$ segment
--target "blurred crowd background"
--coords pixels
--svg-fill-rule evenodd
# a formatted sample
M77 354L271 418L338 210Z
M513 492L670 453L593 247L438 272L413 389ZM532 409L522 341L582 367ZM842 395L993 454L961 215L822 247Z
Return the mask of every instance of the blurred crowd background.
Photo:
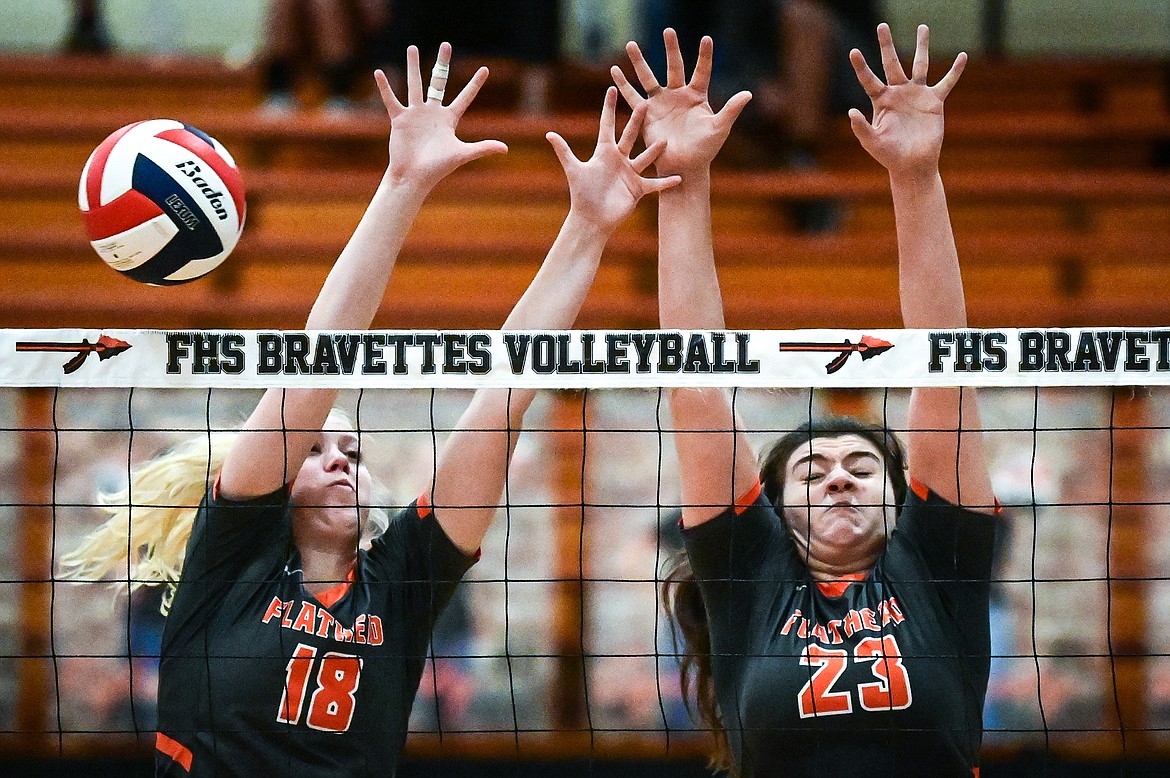
M598 731L674 732L693 728L680 699L671 633L656 600L664 560L681 545L670 509L679 499L674 449L660 431L671 427L656 391L598 391L544 395L532 412L511 470L507 504L483 546L483 555L435 629L433 660L424 678L412 725L419 732L543 732L576 720ZM1111 499L1110 394L1098 390L983 390L983 406L996 492L1005 506L993 598L993 668L986 709L988 743L994 745L1076 742L1113 727L1115 654L1110 644L1109 540L1114 521ZM94 494L122 488L133 465L207 428L232 428L246 415L255 394L217 389L209 403L205 390L134 391L62 391L56 402L57 441L53 545L55 560L98 523ZM106 584L57 583L53 585L51 714L66 737L152 731L159 632L158 591L145 588L128 600ZM408 503L427 480L433 464L432 420L441 440L469 397L461 391L369 391L347 400L362 431L362 445L391 506ZM1147 721L1165 737L1170 721L1170 665L1163 649L1170 639L1170 392L1158 389L1148 395L1153 424L1145 464L1153 502L1148 517L1145 617L1151 656L1145 662ZM758 447L814 414L832 410L829 392L739 390L736 403ZM21 466L12 391L1 392L0 518L5 536L14 538ZM0 547L0 654L16 655L21 586L16 546ZM850 397L851 407L896 429L904 428L907 392L871 390ZM18 662L0 662L0 730L13 729ZM565 426L564 402L585 422L585 429ZM575 694L581 710L562 710Z
M731 167L764 168L778 177L716 190L716 235L731 325L749 328L835 326L843 310L865 326L897 326L889 208L871 201L873 168L841 125L845 109L862 104L844 55L852 46L871 52L874 21L889 20L902 51L909 50L917 22L930 22L937 65L966 49L974 62L952 102L964 101L943 159L956 168L952 204L974 322L979 326L1165 325L1170 212L1170 3L1165 0L513 0L499 3L414 0L0 0L0 258L11 282L0 293L0 326L298 326L304 314L291 287L315 290L369 195L351 179L375 181L386 143L367 73L375 66L399 68L404 44L452 40L460 62L488 60L503 91L482 96L482 113L512 134L499 202L476 202L471 218L450 195L421 217L418 234L468 243L410 242L391 294L415 295L392 311L425 318L428 327L496 326L533 268L514 240L529 227L538 245L564 214L561 201L517 202L519 188L561 179L543 139L544 119L584 113L588 140L610 64L625 62L624 42L637 39L661 71L661 27L673 24L692 53L701 33L717 37L716 100L745 87L757 96L728 150ZM630 736L684 742L693 726L680 699L672 638L657 603L657 578L679 541L669 515L678 498L678 479L658 393L644 391L543 394L531 414L512 469L508 501L467 581L441 619L412 722L420 743L431 733L589 731L592 745ZM1005 507L993 595L993 667L985 717L989 752L1048 752L1093 760L1170 755L1170 392L1012 389L982 392L996 490ZM205 391L68 391L52 397L52 457L35 459L29 447L29 392L0 389L0 538L0 632L0 755L22 751L27 721L48 722L48 754L150 748L160 622L156 591L121 598L106 584L49 583L48 622L29 604L28 547L30 478L49 477L54 504L44 535L47 571L98 521L96 494L121 488L133 465L202 430L237 426L256 399L255 393L216 391L210 404ZM231 101L199 92L200 117L219 117L257 198L238 255L197 290L80 289L72 269L99 265L77 224L75 179L89 150L108 132L109 90L125 89L125 109L154 113L125 74L102 70L102 85L87 94L88 73L111 61L158 83L185 69L222 79ZM392 502L408 503L427 480L435 444L469 398L461 392L369 391L348 400L375 461L394 464L378 475ZM905 392L742 391L736 402L760 446L819 409L847 410L903 427ZM618 235L587 326L652 326L653 214ZM1138 405L1137 430L1121 440L1111 429L1120 407ZM783 175L824 171L812 202L801 200L808 181ZM1120 456L1128 469L1125 505L1117 502ZM270 279L288 280L289 300L270 294ZM90 95L77 106L57 94ZM41 78L45 98L29 97ZM332 187L344 202L323 202ZM784 267L768 252L786 250Z

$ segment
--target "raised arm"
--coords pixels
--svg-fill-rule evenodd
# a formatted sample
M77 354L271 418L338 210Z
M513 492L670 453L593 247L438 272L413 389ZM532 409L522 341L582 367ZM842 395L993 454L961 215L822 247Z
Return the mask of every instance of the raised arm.
M710 200L711 163L726 139L736 118L752 97L746 91L733 96L717 114L707 101L713 58L713 42L708 36L703 38L696 67L689 82L685 78L683 59L674 30L664 30L667 59L666 84L661 86L636 43L626 45L636 75L647 96L643 97L616 66L610 72L626 100L633 108L647 107L644 135L648 143L665 139L668 145L656 164L659 173L680 175L683 183L661 195L659 211L659 325L665 329L721 329L725 327L722 302L713 251ZM691 527L711 519L751 487L758 475L754 453L733 412L729 393L721 388L674 389L669 397L682 476L683 524Z
M870 122L855 108L849 114L853 131L867 152L888 170L894 207L899 257L900 305L905 328L958 329L968 326L959 262L938 163L944 134L943 103L965 68L967 56L961 52L946 75L934 86L928 85L929 29L919 25L910 78L899 62L889 27L882 23L877 29L886 81L875 76L858 49L849 54L859 81L872 100L874 115ZM911 475L944 498L967 507L990 510L994 502L982 439L980 419L975 389L921 388L912 391L909 417L908 452Z
M498 141L463 142L455 136L455 128L488 76L487 68L481 68L448 107L439 99L424 97L418 50L412 46L407 51L407 100L405 105L393 94L381 70L374 76L391 121L388 168L357 228L328 275L308 317L306 329L368 329L379 306L400 248L427 195L438 182L463 164L486 155L506 152L506 146ZM311 444L311 434L320 431L337 396L336 389L273 389L264 394L225 461L220 477L220 491L227 497L241 499L272 492L293 477L301 466ZM439 47L438 62L449 63L452 49L446 42ZM441 92L445 77L438 83Z
M631 160L630 154L642 124L646 109L635 110L619 138L615 140L616 89L609 89L601 115L597 145L591 158L583 163L576 158L563 138L552 132L547 136L566 174L570 191L570 211L540 270L503 325L506 330L543 329L567 329L572 327L594 278L607 240L645 194L678 184L678 178L645 179L640 174L663 152L664 143L653 144ZM522 426L523 416L535 396L536 390L491 388L478 390L439 455L431 497L437 520L455 545L470 553L478 548L497 509L506 478L508 462Z

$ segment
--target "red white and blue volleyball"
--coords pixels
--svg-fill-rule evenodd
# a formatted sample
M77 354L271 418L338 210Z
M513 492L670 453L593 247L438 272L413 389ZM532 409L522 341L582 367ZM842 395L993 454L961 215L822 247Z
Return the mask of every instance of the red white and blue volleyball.
M129 124L108 136L91 154L82 172L79 188L79 204L92 246L106 263L134 281L157 285L180 285L204 276L222 263L236 246L245 222L246 208L242 178L235 161L225 147L209 135L189 125L170 119L156 119Z

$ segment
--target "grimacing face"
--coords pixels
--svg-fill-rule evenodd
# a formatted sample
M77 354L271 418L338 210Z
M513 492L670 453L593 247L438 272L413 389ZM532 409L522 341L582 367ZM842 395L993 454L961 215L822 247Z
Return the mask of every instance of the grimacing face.
M333 414L318 434L293 483L290 498L292 505L292 528L294 540L299 548L309 547L332 550L356 549L364 525L367 508L359 506L359 500L367 505L371 497L372 477L361 460L358 437L343 417Z
M790 456L785 466L783 496L783 517L802 557L813 567L826 567L840 571L861 572L872 567L894 527L896 511L893 487L886 470L884 455L873 443L858 435L849 434L838 437L817 437L797 448Z

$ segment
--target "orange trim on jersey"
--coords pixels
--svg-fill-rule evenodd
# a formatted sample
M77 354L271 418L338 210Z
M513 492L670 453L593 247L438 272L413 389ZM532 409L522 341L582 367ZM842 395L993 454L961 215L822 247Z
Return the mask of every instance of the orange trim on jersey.
M422 493L416 501L416 511L420 519L425 519L432 515L433 509L429 501L427 493ZM481 557L482 553L482 548L477 548L473 555L474 560L478 561Z
M355 571L352 565L347 574L346 579L329 589L313 595L319 603L327 608L331 607L347 593L355 577Z
M735 514L739 515L746 511L755 502L762 492L762 486L758 477L752 487L738 499L735 502L734 506Z
M156 749L170 758L175 762L183 767L188 773L191 771L193 755L191 750L161 732L156 732Z
M911 476L909 483L910 488L924 501L928 499L930 489L924 484ZM1003 507L998 498L993 498L994 502L993 515L1000 515L1003 511Z
M825 596L834 598L841 597L846 591L849 585L865 580L867 573L862 572L851 574L842 574L838 579L830 581L819 581L816 585L820 592Z

